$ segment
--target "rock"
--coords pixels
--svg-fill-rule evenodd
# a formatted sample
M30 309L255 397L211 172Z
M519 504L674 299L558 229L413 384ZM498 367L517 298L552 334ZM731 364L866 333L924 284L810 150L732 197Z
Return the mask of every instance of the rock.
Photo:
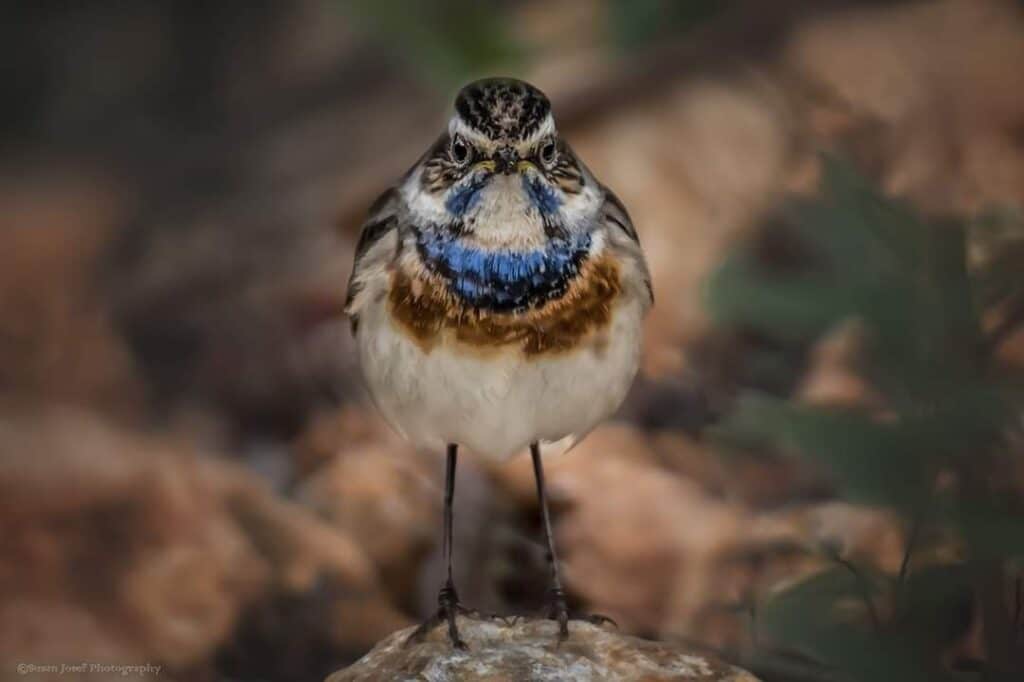
M833 408L855 408L879 410L884 406L884 400L859 369L863 364L866 330L860 320L848 320L838 324L818 341L811 351L809 369L798 385L796 396L802 401L810 405Z
M0 392L23 403L50 401L82 405L124 418L138 418L144 392L129 349L117 332L97 281L102 273L101 265L106 248L124 209L122 189L100 179L74 179L73 174L27 170L16 183L10 174L0 191L0 214L6 216L0 251Z
M850 132L861 129L847 145L855 157L868 157L885 189L931 211L973 213L991 205L1018 204L1023 200L1024 156L1013 135L1024 112L1024 93L1013 85L1020 79L1018 65L1024 57L1024 25L1017 4L1001 0L942 0L935 2L862 7L843 12L825 13L795 29L782 61L817 94L809 128L832 140L843 126Z
M835 564L822 550L827 547L862 565L896 574L902 557L905 532L895 517L869 508L832 502L797 503L815 486L812 473L799 471L792 460L722 458L701 443L674 432L647 434L625 424L609 423L599 427L573 450L546 458L548 488L565 589L587 609L613 617L624 633L697 641L716 647L742 651L750 645L748 609L770 594L781 581L808 576ZM495 471L501 490L524 508L537 506L529 458L515 458Z
M30 609L59 603L61 609L48 609L48 631L67 633L67 637L44 637L33 650L43 659L70 660L120 651L136 652L170 665L186 666L206 658L233 631L243 604L258 597L269 586L267 565L229 514L216 489L205 475L201 457L158 438L123 430L91 413L66 407L28 413L0 412L0 493L9 509L0 525L6 545L0 565L0 635L0 650L19 651L19 630L32 626L19 615ZM104 624L102 634L90 635L89 620ZM17 599L21 608L9 608Z
M731 244L748 231L754 217L773 201L786 184L793 155L785 110L776 92L761 80L737 76L721 81L704 80L667 87L661 97L647 98L623 107L614 116L570 133L573 146L628 207L646 251L658 303L645 321L644 373L662 378L692 366L684 349L707 331L709 321L702 297L702 283Z
M298 476L294 499L329 525L355 540L375 568L386 591L395 603L424 618L436 609L437 590L446 573L440 546L443 502L444 452L417 449L394 432L372 407L351 405L317 415L295 443L294 456ZM456 522L454 531L455 577L462 597L481 609L500 610L507 605L498 594L500 577L496 574L503 566L501 546L518 520L519 506L531 507L535 499L532 475L526 456L528 501L518 506L495 491L482 459L461 448L456 487ZM403 622L373 636L362 650L367 649Z
M65 407L31 411L0 408L0 532L4 549L0 554L0 652L17 652L28 661L154 661L178 671L205 669L256 615L269 613L277 619L264 628L265 640L279 645L315 641L335 651L365 651L384 635L411 622L389 602L374 565L353 536L322 521L304 507L276 495L264 482L233 462L165 437L131 430L87 410ZM291 658L292 670L308 662Z
M338 436L332 458L301 483L297 491L298 500L315 511L324 520L353 537L376 566L393 593L404 594L411 592L423 560L435 543L440 529L442 490L438 478L444 467L432 453L421 453L389 434L390 437L349 439ZM359 413L365 422L378 422L376 416L350 407L345 413Z
M405 643L414 628L394 632L355 664L330 676L326 682L353 682L367 680L428 680L438 682L470 680L519 681L573 680L579 682L590 680L643 680L652 682L664 680L699 680L703 682L757 682L755 677L703 653L696 653L671 644L650 641L620 634L610 627L602 627L582 622L570 623L570 638L559 646L556 639L557 626L553 621L520 619L512 623L459 618L459 629L469 649L461 652L450 647L444 627L434 629L422 642Z

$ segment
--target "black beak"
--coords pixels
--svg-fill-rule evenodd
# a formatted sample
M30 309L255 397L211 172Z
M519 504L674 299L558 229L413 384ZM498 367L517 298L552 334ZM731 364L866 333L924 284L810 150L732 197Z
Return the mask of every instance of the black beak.
M496 166L494 171L498 173L511 174L515 171L518 160L518 154L512 147L502 147L495 154L494 159Z

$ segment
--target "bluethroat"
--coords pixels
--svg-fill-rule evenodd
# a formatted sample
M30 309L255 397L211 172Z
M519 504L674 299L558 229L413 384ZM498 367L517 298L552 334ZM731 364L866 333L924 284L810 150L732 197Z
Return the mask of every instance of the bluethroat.
M653 302L649 272L633 225L623 203L592 174L558 133L548 98L538 89L517 79L495 78L473 82L459 91L448 127L413 167L373 203L359 239L346 302L362 370L372 399L390 425L419 447L447 450L442 553L447 563L447 579L439 594L439 610L416 633L446 622L452 645L463 647L455 616L462 611L452 579L452 507L458 446L501 460L530 447L551 572L550 617L559 623L559 642L567 637L569 616L553 544L540 444L565 439L577 442L620 405L638 369L642 319Z

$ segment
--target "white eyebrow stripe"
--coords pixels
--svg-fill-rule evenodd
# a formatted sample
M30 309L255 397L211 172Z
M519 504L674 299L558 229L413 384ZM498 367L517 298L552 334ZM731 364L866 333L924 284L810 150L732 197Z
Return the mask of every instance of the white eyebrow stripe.
M496 146L496 142L480 132L470 127L457 113L449 120L448 131L450 136L459 135L488 151L493 151ZM530 136L515 145L521 148L528 147L543 138L555 134L556 130L553 116L549 112Z
M549 112L535 131L530 136L523 140L520 144L525 145L529 145L550 135L554 135L556 131L553 116Z
M468 126L457 114L450 119L448 127L449 135L453 136L458 135L482 147L493 149L494 145L493 141L483 134Z

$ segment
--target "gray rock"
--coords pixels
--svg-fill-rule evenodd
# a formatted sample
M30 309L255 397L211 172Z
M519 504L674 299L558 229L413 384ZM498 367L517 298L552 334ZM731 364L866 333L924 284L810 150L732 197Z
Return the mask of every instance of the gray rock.
M405 682L535 682L638 681L758 682L755 677L705 654L687 651L677 646L621 635L613 628L575 621L570 623L570 638L558 646L556 640L557 626L553 621L521 619L510 623L459 617L459 628L469 650L454 650L447 640L445 627L438 627L420 642L406 642L413 628L398 631L389 636L355 664L330 676L326 682L398 681Z

